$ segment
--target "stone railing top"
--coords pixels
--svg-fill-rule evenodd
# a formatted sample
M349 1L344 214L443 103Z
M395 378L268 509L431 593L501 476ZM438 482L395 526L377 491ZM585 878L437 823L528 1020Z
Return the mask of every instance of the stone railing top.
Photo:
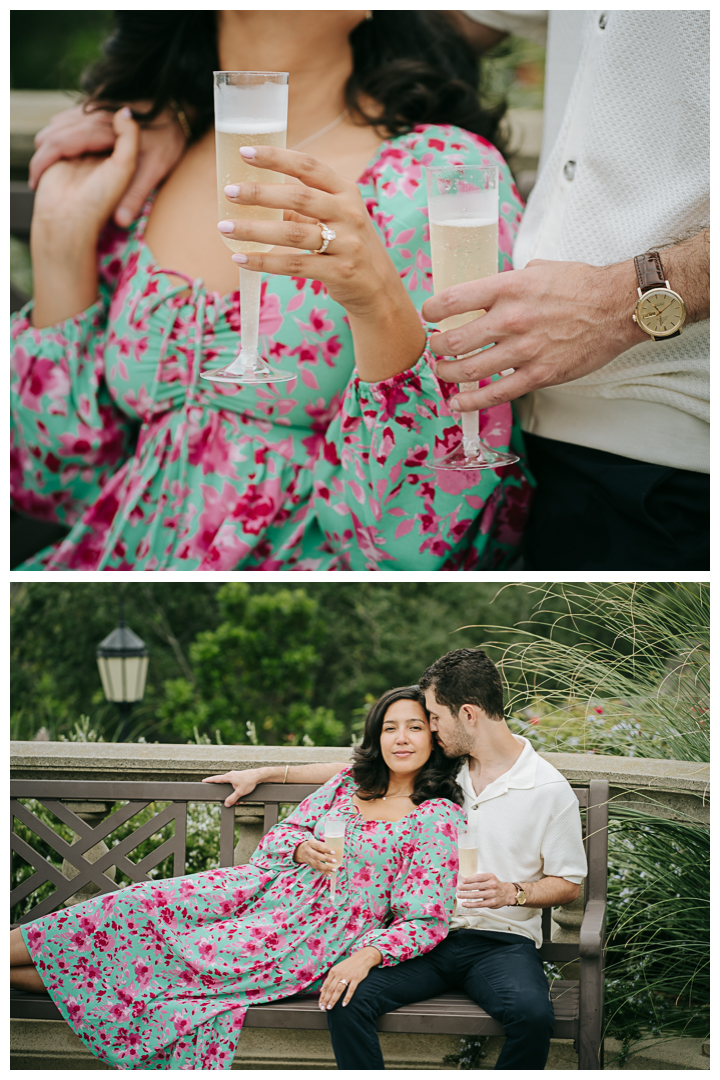
M16 778L61 779L135 779L194 780L233 769L350 760L352 750L348 747L302 747L112 743L25 742L11 742L11 775ZM614 787L684 793L705 799L709 798L709 764L665 759L631 758L592 754L542 753L571 782L586 784L590 779L605 779Z

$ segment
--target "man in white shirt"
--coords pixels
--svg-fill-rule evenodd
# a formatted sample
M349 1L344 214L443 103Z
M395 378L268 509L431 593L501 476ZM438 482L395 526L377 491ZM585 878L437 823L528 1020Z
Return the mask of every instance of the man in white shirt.
M333 1047L339 1069L384 1069L376 1027L377 1017L403 1005L461 988L503 1025L506 1038L496 1069L544 1069L555 1019L539 950L542 943L541 908L574 901L587 871L578 803L568 781L521 737L512 735L504 719L502 683L497 669L482 650L458 649L439 659L420 678L430 722L446 755L466 758L457 779L464 791L468 826L477 836L479 872L465 879L458 891L458 904L448 937L430 952L401 964L374 968L359 985L346 1008L340 1000L327 1012ZM210 779L233 783L236 792L226 801L233 802L262 781L282 780L285 771L288 782L324 782L347 764L331 763L230 773ZM320 860L324 845L315 841Z
M476 391L457 395L449 403L466 411L515 400L538 489L526 539L525 570L692 570L709 569L709 10L586 11L471 11L456 14L480 50L508 31L539 39L542 15L549 16L543 141L539 174L516 239L513 259L515 272L460 286L427 301L422 312L432 322L463 311L485 309L486 316L430 340L434 351L447 357L462 356L494 343L494 348L459 361L440 360L437 374L452 383L483 379L511 368L513 373ZM654 288L652 320L632 321L639 293ZM671 319L667 286L683 300L687 315L680 335Z

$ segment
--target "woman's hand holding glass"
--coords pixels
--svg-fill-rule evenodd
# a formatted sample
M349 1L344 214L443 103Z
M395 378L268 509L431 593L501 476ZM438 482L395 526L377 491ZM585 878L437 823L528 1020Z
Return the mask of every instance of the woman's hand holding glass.
M314 837L302 843L295 849L294 858L296 862L307 864L313 869L329 875L339 866L335 853L326 843Z
M330 296L345 308L353 335L357 370L361 380L372 382L400 373L415 364L425 348L425 330L354 183L344 179L327 166L303 153L271 147L252 147L245 160L262 169L269 169L300 180L299 184L242 184L225 187L225 195L233 202L284 210L284 221L240 220L218 223L223 235L239 240L297 249L296 253L270 251L232 255L233 260L248 270L323 281ZM320 222L336 233L323 255L313 254L323 243Z

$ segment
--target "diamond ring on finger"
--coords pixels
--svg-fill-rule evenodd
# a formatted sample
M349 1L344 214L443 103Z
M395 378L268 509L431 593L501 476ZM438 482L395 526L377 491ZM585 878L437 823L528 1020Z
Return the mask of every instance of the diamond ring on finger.
M324 254L330 242L336 239L336 233L322 222L318 222L321 231L322 243L320 247L312 251L313 254Z

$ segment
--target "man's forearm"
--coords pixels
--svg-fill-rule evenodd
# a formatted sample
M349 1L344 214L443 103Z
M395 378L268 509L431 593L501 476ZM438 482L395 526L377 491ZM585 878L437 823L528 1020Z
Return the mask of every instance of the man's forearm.
M688 324L710 318L710 308L709 290L710 272L709 228L680 243L668 248L659 248L663 268L671 289L682 297L686 306Z
M533 882L518 882L526 895L526 902L524 906L531 907L549 907L569 903L576 899L579 894L580 886L561 877L548 876Z
M334 776L342 769L347 767L348 762L330 762L328 763L312 763L305 765L290 765L287 769L287 775L285 766L274 766L262 767L255 771L259 774L258 783L312 783L323 784Z
M464 411L494 407L533 391L570 382L592 374L634 346L650 343L650 337L633 320L638 284L633 258L616 264L599 267L579 262L532 260L524 268L451 287L424 302L422 313L427 322L440 322L454 315L483 310L486 314L453 329L430 336L429 345L438 357L436 368L438 377L451 383L482 382L503 371L508 373L501 379L449 398L449 408ZM709 229L659 252L668 284L685 301L688 324L709 318Z

